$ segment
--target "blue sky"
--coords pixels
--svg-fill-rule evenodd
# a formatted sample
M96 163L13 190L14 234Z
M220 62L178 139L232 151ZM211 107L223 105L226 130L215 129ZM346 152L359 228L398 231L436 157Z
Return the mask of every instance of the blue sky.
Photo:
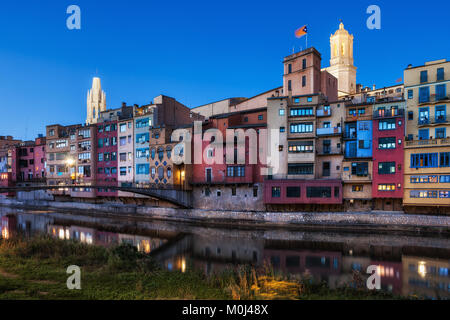
M329 66L329 35L337 29L340 18L355 37L354 54L358 83L381 86L393 85L408 64L418 65L430 60L449 58L450 46L447 36L450 30L448 22L449 2L430 0L425 4L414 1L281 1L151 1L103 1L85 0L28 1L2 3L0 10L0 135L11 135L24 139L31 139L44 131L47 124L64 124L83 123L86 116L86 94L97 71L107 95L107 108L119 107L122 101L132 104L146 104L159 94L168 95L191 107L233 96L251 96L282 84L282 58L292 52L292 48L305 48L305 38L295 39L294 30L306 23L309 28L308 44L317 48L322 54L322 66ZM67 30L66 25L66 9L71 3L81 7L81 30ZM381 30L368 30L366 9L371 3L381 7Z

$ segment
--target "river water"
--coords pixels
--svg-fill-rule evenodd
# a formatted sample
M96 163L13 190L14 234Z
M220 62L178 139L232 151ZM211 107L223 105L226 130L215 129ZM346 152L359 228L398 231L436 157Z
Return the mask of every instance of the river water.
M0 207L2 237L7 238L19 234L32 235L45 233L61 239L68 239L107 247L122 243L128 243L151 255L169 270L185 271L190 268L200 269L207 274L218 272L233 266L248 264L258 267L270 264L276 272L296 276L308 274L316 281L325 281L330 288L346 285L353 285L354 273L359 273L365 279L368 266L376 266L381 278L381 289L403 296L415 295L428 298L450 298L450 238L441 236L434 237L402 234L378 234L351 232L337 232L273 229L216 228L190 224L126 218L113 218L96 215L85 215L45 211L29 211Z

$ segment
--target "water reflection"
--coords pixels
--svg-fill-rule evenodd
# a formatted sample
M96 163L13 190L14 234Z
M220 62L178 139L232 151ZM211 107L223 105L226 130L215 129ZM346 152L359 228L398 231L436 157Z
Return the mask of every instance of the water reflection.
M413 294L430 298L450 298L450 279L449 274L450 240L446 238L432 238L405 236L338 234L310 232L268 231L251 231L205 228L158 222L130 221L120 221L104 218L100 219L54 213L2 212L1 217L1 238L8 238L19 232L28 236L44 232L58 239L70 239L84 243L108 247L123 243L127 243L136 246L138 250L150 254L168 270L185 272L189 268L199 269L208 274L222 271L231 266L242 264L250 264L256 267L262 267L269 263L275 271L295 277L309 275L316 281L326 281L329 287L334 288L345 285L356 285L355 274L365 283L367 266L376 265L381 278L382 289L397 294L408 296Z

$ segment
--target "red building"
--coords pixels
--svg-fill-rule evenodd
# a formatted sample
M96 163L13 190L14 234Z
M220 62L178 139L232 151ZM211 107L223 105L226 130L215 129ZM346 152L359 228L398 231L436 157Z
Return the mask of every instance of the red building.
M10 168L11 178L13 181L22 182L44 182L46 175L46 158L45 153L46 137L39 136L35 141L27 141L13 147L9 151L8 155Z
M262 143L259 138L259 130L266 128L267 115L266 108L247 110L212 116L204 123L201 136L194 132L193 147L193 166L192 183L195 196L195 207L207 209L222 208L226 210L262 210L264 206L262 199L263 176L261 174L262 165L258 153L258 146ZM233 146L227 150L227 129L232 130L238 134L239 130L245 134L245 138L231 136ZM216 147L211 144L216 142L219 137L208 136L208 129L218 129L224 142ZM200 145L202 146L196 151L195 147Z
M106 120L97 124L98 133L97 134L97 185L117 185L118 173L118 162L117 121L112 121ZM97 196L110 197L116 197L118 193L117 190L112 190L105 188L99 188L97 191Z
M341 180L313 180L282 179L278 180L265 180L264 197L264 202L269 205L286 204L300 204L321 205L325 204L332 205L340 205L342 202L342 184Z
M374 208L377 210L402 210L403 186L404 141L405 131L405 101L382 102L374 104L373 125L373 167L372 196L374 200Z
M3 172L5 173L0 173L0 187L12 187L16 185L12 179L12 173L8 172ZM9 192L7 193L0 193L0 195L11 197L15 196L15 193L13 192Z

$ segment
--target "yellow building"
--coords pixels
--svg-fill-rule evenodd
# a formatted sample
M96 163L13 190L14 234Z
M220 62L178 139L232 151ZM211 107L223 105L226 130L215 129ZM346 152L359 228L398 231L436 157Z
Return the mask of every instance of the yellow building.
M450 115L446 114L450 112L450 102L448 91L450 80L450 63L445 60L426 62L425 65L416 67L408 66L404 72L405 97L407 101L407 118L405 152L404 198L403 203L407 212L428 213L450 213Z

